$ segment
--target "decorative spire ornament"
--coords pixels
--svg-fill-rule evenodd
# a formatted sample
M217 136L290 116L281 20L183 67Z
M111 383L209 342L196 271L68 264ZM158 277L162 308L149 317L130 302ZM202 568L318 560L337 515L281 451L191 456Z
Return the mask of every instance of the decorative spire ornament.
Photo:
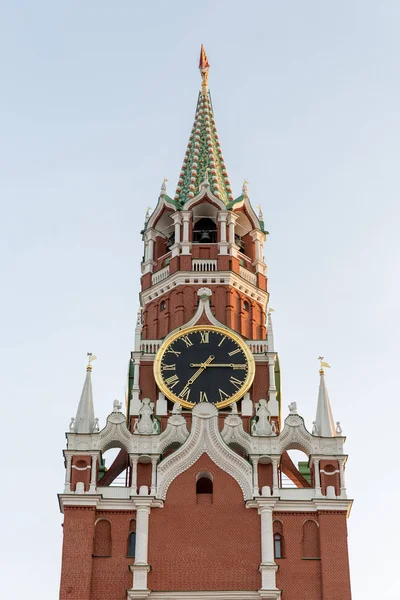
M166 184L168 181L168 179L164 177L161 188L160 195L164 195L166 193L167 189Z
M321 356L317 358L320 362L320 368L319 372L320 376L320 383L318 396L317 409L315 424L318 435L324 437L336 437L336 427L331 408L328 392L325 381L325 375L324 368L330 368L329 364L323 361L323 357Z
M248 184L249 182L245 179L243 183L242 190L243 195L246 196L248 195Z
M258 210L258 219L261 221L265 220L264 219L261 207L261 205L259 205L256 207Z
M98 358L93 353L87 352L88 362L86 369L86 376L74 423L73 424L73 429L75 433L92 433L95 425L94 409L92 388L91 375L92 368L91 363Z
M201 48L199 64L199 68L202 80L202 94L206 96L208 89L208 78L210 66L203 44L202 44Z
M217 130L210 95L208 89L208 75L210 66L203 45L200 54L199 68L202 80L202 86L198 98L194 121L188 144L177 184L174 200L178 205L183 206L201 191L210 192L227 206L234 200ZM202 191L201 186L207 185L207 190L205 186Z

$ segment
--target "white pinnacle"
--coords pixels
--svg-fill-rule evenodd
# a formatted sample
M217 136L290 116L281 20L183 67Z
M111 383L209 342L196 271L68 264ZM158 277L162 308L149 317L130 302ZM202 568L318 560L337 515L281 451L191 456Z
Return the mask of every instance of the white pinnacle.
M316 434L323 437L336 437L336 426L333 417L328 392L325 381L325 374L322 368L320 370L320 382L316 418L315 424L316 428Z
M94 409L92 389L91 374L92 367L88 364L86 376L75 420L74 427L75 433L92 433L95 425Z

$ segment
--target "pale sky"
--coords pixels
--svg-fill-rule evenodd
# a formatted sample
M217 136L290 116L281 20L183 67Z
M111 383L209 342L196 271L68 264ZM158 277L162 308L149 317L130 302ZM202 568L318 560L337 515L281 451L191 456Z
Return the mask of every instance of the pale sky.
M200 80L197 65L200 46L204 42L211 66L210 85L217 126L234 195L238 197L245 177L253 205L262 205L269 236L265 252L274 317L275 341L282 367L284 415L290 402L296 401L310 431L315 414L318 386L318 356L322 354L332 367L326 377L334 415L348 437L347 493L355 500L348 526L353 600L400 599L398 502L400 486L397 474L398 408L399 269L400 7L399 0L322 0L162 2L106 1L0 0L1 93L0 98L0 190L1 212L0 262L2 277L0 344L2 407L1 455L2 459L0 572L2 599L52 600L58 597L61 548L61 523L56 494L63 490L64 472L62 453L70 417L75 414L84 379L87 350L99 356L93 367L95 410L102 426L115 398L122 399L137 310L142 246L140 232L147 206L155 207L163 177L169 177L168 192L173 196L193 120Z

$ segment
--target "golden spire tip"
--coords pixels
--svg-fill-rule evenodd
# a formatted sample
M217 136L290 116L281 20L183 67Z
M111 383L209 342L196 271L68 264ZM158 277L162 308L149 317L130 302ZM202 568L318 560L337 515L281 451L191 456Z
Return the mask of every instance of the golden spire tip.
M202 43L201 48L199 64L199 68L202 79L202 91L203 95L207 93L208 87L208 77L210 66L203 44Z

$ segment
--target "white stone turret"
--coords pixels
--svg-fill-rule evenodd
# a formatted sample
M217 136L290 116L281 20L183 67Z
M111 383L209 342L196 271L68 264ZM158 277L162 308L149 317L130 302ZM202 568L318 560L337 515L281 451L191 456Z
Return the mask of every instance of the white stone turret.
M94 358L90 355L84 384L73 427L73 431L76 433L92 433L94 429L95 423L94 409L92 387L91 374L92 368L90 363Z
M320 374L320 382L317 407L316 419L315 423L316 435L324 437L336 437L336 428L330 404L328 392L325 381L325 374L322 367L319 372Z
M274 309L270 308L268 312L267 327L267 333L268 351L270 352L274 352L274 337L272 321L271 314L272 313Z

